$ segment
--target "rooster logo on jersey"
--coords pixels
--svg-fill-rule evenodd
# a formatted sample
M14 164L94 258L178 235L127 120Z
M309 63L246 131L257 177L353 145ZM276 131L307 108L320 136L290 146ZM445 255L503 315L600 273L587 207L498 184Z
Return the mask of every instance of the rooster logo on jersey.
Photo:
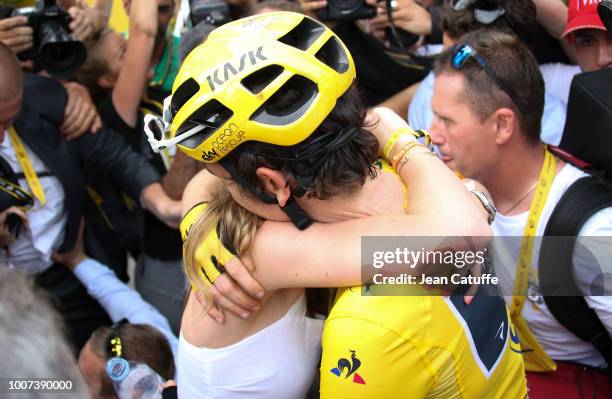
M344 373L346 369L345 379L352 375L353 376L352 380L354 383L366 385L365 381L356 371L361 367L361 361L356 357L355 350L348 350L351 354L351 360L344 358L339 358L337 367L329 370L338 377L341 377Z

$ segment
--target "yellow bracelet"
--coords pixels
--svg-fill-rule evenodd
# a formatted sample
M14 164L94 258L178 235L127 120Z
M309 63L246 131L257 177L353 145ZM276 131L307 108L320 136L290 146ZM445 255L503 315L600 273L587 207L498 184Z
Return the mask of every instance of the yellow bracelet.
M419 146L423 147L423 145L416 141L411 141L400 148L400 149L397 153L393 158L391 164L394 170L396 167L398 163L404 156L407 152L416 147Z
M383 150L383 155L386 160L390 160L390 154L395 144L399 138L407 134L411 135L417 138L420 137L419 133L408 127L404 127L402 128L396 129L386 143Z

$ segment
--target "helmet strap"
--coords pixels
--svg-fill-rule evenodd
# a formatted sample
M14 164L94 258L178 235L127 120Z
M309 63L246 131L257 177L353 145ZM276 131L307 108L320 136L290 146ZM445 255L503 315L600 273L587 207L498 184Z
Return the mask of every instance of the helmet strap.
M325 159L324 155L345 145L356 136L359 130L353 126L348 126L336 131L332 131L317 138L310 142L307 148L299 150L290 150L283 156L251 152L254 155L259 155L274 159L290 162L294 162L316 156L320 158L296 177L297 183L297 187L292 189L292 193L284 207L280 207L298 229L303 230L312 225L312 221L308 214L296 203L295 198L299 198L305 195L308 189L312 184L317 172ZM273 197L262 191L257 189L254 184L242 178L237 172L232 162L226 157L218 161L230 174L235 181L242 187L254 195L263 202L269 204L278 204L278 201Z
M275 198L264 192L256 189L255 185L240 176L237 172L232 162L227 159L229 158L222 158L219 162L239 185L254 195L263 202L269 204L278 204L278 202ZM291 195L284 207L280 207L290 219L295 226L300 230L304 230L312 224L312 220L308 215L296 202L293 195ZM304 189L300 188L299 192L305 193Z

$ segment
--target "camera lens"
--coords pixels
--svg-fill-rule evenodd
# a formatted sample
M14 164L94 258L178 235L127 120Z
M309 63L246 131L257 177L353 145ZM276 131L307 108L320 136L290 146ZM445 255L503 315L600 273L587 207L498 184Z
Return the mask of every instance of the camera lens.
M78 57L76 52L71 43L47 43L40 51L41 62L52 69L59 70L67 69L77 61Z
M47 71L52 75L61 79L70 77L85 60L86 52L84 45L80 42L72 39L61 24L54 20L48 20L41 23L39 36L40 38L40 45L37 62L41 68Z

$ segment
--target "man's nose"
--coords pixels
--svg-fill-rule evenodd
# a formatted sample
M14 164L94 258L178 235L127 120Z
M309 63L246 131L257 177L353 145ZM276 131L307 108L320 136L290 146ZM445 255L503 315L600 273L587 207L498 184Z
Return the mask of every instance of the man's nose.
M431 138L432 143L436 145L442 145L444 142L444 138L442 134L442 130L439 122L435 116L434 118L431 125L429 129L429 133Z

